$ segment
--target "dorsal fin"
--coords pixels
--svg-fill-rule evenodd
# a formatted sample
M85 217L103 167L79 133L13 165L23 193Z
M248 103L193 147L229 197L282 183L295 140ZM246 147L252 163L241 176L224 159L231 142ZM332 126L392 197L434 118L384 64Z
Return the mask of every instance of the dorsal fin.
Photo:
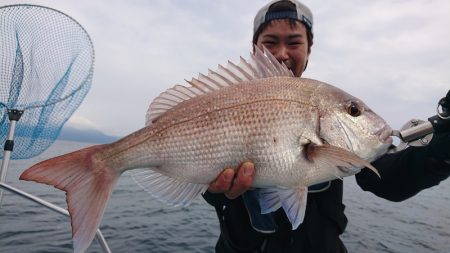
M238 66L230 61L226 68L219 64L216 71L209 70L207 75L199 74L199 78L192 78L191 81L185 81L191 86L186 86L176 85L160 94L150 105L146 115L146 126L152 124L159 116L182 102L207 93L232 85L247 81L271 77L282 76L294 77L293 73L288 69L284 63L280 64L272 54L266 49L261 50L255 45L255 54L251 53L248 60L241 57Z

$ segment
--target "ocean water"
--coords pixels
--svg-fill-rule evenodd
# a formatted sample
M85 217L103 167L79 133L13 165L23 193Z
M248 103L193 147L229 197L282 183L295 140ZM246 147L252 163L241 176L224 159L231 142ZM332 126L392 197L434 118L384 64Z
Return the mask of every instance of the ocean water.
M395 203L375 197L372 193L363 192L356 184L354 178L345 178L344 202L349 222L347 229L342 238L350 252L416 252L421 253L450 252L450 180L444 181L440 185L424 191L409 200ZM125 173L120 179L113 193L101 224L101 230L113 252L212 252L219 232L218 222L213 208L200 198L186 208L178 208L168 207L154 199L134 183L129 173ZM0 253L72 252L71 231L69 218L9 192L5 192L0 211ZM20 173L31 165L41 160L81 148L91 144L65 141L57 141L50 149L34 159L11 161L7 177L7 183L65 208L65 193L52 187L31 182L23 182L18 180ZM95 239L88 252L103 252Z

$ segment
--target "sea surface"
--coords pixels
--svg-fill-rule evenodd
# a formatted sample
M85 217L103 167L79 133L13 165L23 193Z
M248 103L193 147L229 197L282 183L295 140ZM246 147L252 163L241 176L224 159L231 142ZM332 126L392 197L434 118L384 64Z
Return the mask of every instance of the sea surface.
M362 191L355 182L354 177L345 178L344 202L349 223L342 238L350 252L390 252L421 253L450 252L450 179L403 202L395 203L375 197L372 193ZM213 208L200 198L186 208L178 208L168 207L154 199L135 184L129 173L125 173L120 179L113 193L101 224L100 228L112 252L212 252L219 232L218 222ZM0 253L72 252L71 230L69 218L9 192L4 192L0 213ZM36 162L90 145L86 143L63 141L59 140L41 155L32 159L11 161L7 177L8 184L44 199L65 208L65 193L52 187L31 182L18 181L19 174ZM95 239L88 252L104 252Z

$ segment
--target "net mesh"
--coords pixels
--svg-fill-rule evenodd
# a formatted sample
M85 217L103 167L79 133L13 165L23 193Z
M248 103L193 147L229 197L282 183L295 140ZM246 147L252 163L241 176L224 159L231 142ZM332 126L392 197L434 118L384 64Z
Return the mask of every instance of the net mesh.
M14 141L14 151L11 155L11 159L26 159L39 154L51 145L57 137L63 125L81 103L90 88L93 74L94 52L92 43L86 31L73 19L61 12L47 7L32 5L11 5L0 8L0 116L1 137L0 143L5 143L9 126L8 109L24 110L23 115L16 125Z

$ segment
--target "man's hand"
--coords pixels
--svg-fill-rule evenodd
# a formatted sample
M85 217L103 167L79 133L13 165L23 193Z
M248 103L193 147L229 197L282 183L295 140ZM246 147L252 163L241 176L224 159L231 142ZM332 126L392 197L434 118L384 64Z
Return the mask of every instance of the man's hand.
M234 169L228 168L221 172L216 179L216 180L211 183L207 191L214 193L224 193L227 198L231 199L235 199L246 191L251 187L253 179L254 173L254 164L251 162L245 162L235 171Z

